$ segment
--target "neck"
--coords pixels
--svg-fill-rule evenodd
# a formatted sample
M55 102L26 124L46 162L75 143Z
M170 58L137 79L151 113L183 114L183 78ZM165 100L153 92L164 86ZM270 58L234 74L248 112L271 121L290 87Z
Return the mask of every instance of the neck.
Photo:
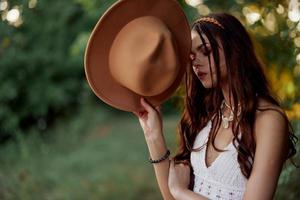
M235 108L236 110L234 103L234 101L232 93L230 95L229 88L228 84L226 84L222 87L222 91L225 103L229 106L224 106L224 109L223 107L222 111L224 115L229 115L232 109L232 112ZM240 103L238 100L237 110L238 114L241 110L240 109ZM231 108L228 108L229 107Z
M230 95L229 88L228 84L225 84L222 88L223 98L224 96L225 103L231 107L232 109L234 106L234 101L232 93Z
M233 110L235 109L233 96L232 93L229 92L229 88L227 83L223 88L222 86L222 91L225 103L226 104L231 108L229 108L224 105L221 111L222 112L222 121L223 127L227 129L229 127L233 124L229 123L233 120ZM240 104L238 101L237 112L237 116L239 116L240 108ZM224 117L227 119L223 119Z

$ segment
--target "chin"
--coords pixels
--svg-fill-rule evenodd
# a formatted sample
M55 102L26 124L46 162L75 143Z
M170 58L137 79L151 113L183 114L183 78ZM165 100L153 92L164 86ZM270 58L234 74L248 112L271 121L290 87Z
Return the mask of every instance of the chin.
M210 82L202 81L201 82L203 86L203 87L207 89L212 88L212 84Z

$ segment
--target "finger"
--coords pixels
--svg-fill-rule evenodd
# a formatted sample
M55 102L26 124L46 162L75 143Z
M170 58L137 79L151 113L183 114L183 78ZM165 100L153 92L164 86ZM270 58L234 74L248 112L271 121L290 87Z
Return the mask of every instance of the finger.
M189 167L190 163L188 160L183 160L183 162L181 162L185 165L188 165Z
M138 117L139 118L140 118L144 115L146 111L144 110L145 111L141 111L137 112L138 111L132 111L132 113Z
M139 117L139 115L136 111L132 111L132 112L135 116Z
M150 103L144 98L142 96L141 101L141 103L143 107L144 107L147 112L153 112L154 110L154 109Z
M157 112L161 114L161 110L160 106L156 106L155 108L157 111Z
M140 122L143 122L146 118L147 120L148 114L148 113L145 109L144 111L140 111L139 114L139 118Z
M177 160L175 164L181 164L190 166L190 162L187 160Z

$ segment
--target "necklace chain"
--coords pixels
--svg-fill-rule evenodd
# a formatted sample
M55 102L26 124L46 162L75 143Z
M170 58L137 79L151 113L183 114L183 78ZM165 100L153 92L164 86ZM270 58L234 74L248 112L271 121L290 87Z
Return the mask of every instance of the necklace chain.
M222 125L226 130L229 126L229 124L232 120L233 122L234 115L233 110L234 112L234 108L232 108L226 103L224 99L223 100L221 104L221 113ZM223 115L222 111L224 107L224 104L228 109L229 107L230 113L230 115L228 117L224 116L224 113ZM240 114L240 112L238 112L237 116L241 115ZM238 109L240 106L240 104L238 104Z

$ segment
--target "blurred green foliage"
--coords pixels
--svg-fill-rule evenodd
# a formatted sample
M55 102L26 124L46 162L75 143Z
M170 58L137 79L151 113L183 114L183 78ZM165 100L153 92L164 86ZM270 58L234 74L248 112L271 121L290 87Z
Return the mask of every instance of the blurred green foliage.
M0 141L21 132L27 132L31 130L36 130L43 131L57 121L60 117L68 117L76 113L76 109L81 105L96 99L89 88L85 79L83 65L84 50L89 36L92 29L103 12L116 1L108 0L75 0L53 1L48 0L36 1L36 5L29 9L31 1L4 1L9 3L7 9L1 12L2 18L6 16L9 9L17 8L20 12L19 23L11 23L7 20L3 20L0 24L0 77L1 81L0 90Z
M73 0L55 1L45 0L41 1L33 0L20 1L14 0L1 0L3 7L3 2L7 2L7 7L1 10L2 21L0 25L0 77L1 81L0 90L0 138L4 139L7 136L33 129L43 131L60 117L67 117L73 114L79 106L86 102L95 101L95 97L91 92L86 82L83 67L83 58L86 43L92 29L101 15L116 0ZM295 74L293 70L297 67L296 55L300 52L293 42L299 35L296 23L287 20L287 3L283 1L248 1L242 0L220 1L206 1L194 8L190 6L183 0L179 0L190 22L191 22L202 14L207 14L212 11L227 11L238 17L245 25L255 40L257 51L269 70L269 76L275 91L283 101L286 108L293 109L293 105L299 101L299 73ZM14 8L20 11L19 23L12 23L5 18L9 10ZM247 23L246 17L248 12L258 12L262 19L252 24ZM279 4L285 10L283 14L277 12ZM172 110L173 104L170 100L165 106ZM294 111L289 114L294 117L298 117ZM297 31L292 38L290 33ZM265 24L271 24L273 19L273 27Z
M2 44L0 50L0 77L1 81L0 90L0 125L1 129L0 136L10 135L22 131L33 129L44 130L54 121L57 116L68 116L73 115L80 104L90 95L90 91L87 86L84 75L83 68L83 60L84 50L89 33L88 32L94 24L96 18L100 16L102 12L95 12L99 16L94 16L85 9L86 3L83 1L66 0L62 1L38 1L37 6L31 9L28 8L28 1L15 1L14 4L10 1L11 7L18 5L24 22L20 26L15 27L5 22L1 22L0 27L0 44Z

